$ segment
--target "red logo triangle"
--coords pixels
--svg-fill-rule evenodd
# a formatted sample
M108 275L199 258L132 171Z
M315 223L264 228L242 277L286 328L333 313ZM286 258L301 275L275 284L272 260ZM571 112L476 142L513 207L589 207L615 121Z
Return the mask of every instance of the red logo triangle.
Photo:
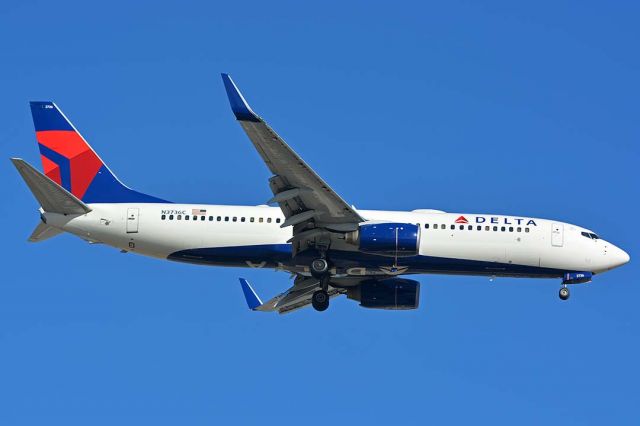
M468 222L468 220L463 216L461 216L455 220L455 223L462 224L467 224Z

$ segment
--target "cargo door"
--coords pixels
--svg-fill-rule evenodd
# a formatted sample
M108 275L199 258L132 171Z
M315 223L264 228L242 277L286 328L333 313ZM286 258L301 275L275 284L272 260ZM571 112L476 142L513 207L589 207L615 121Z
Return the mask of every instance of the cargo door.
M563 224L557 223L552 223L552 229L551 240L552 246L558 247L562 247L563 245Z
M126 233L138 233L139 215L139 208L128 208L127 210Z

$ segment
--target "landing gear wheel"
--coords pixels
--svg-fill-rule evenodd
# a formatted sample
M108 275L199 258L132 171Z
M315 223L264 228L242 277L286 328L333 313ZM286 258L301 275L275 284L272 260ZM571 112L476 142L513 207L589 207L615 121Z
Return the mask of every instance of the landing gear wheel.
M322 258L317 258L311 262L310 269L312 275L317 278L321 277L327 273L329 268L329 265L326 259Z
M322 311L326 310L329 306L329 296L327 292L323 290L319 290L314 292L312 296L312 305L316 311Z
M561 300L565 300L569 299L570 295L570 292L568 288L566 287L562 287L559 292L559 296Z

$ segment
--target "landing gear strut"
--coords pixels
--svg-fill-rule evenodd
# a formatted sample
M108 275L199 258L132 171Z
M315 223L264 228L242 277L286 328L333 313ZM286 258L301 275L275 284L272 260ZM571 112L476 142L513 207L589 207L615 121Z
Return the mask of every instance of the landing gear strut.
M565 286L562 286L559 292L559 297L561 300L565 300L569 299L570 295L570 293L569 289Z

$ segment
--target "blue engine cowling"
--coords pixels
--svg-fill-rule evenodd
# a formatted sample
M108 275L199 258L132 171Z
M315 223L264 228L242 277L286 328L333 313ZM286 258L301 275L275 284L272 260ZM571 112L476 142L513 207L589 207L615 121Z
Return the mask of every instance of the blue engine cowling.
M417 309L419 304L419 293L420 285L417 281L401 278L389 278L380 280L368 280L353 288L349 288L347 294L349 298L359 301L362 307L377 309L402 310Z
M367 253L388 256L413 256L418 254L420 239L420 226L408 223L377 223L375 224L366 224L360 225L358 232L358 246L360 251Z

